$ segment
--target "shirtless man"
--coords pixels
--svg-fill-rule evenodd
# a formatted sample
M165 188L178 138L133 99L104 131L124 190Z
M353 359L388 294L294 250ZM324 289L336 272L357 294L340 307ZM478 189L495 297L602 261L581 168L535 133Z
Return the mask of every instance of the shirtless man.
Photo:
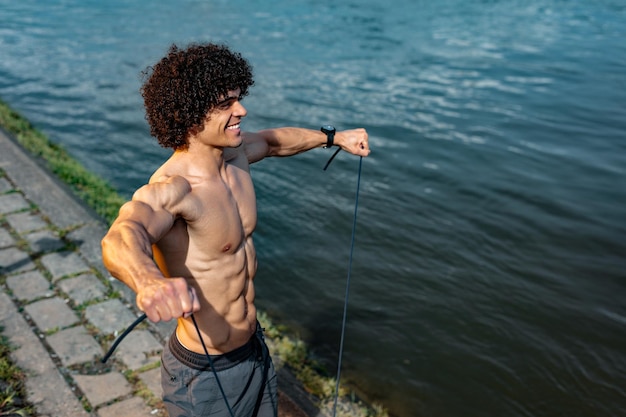
M135 291L137 307L153 322L177 319L177 328L164 349L162 360L162 380L165 403L170 416L277 416L276 377L256 317L254 284L257 262L252 236L257 220L256 200L249 165L268 156L288 156L330 144L333 137L319 131L297 128L281 128L249 133L240 131L240 123L247 113L241 102L253 82L251 68L245 59L221 45L195 44L183 50L173 45L165 57L145 74L147 79L141 89L151 130L162 146L174 148L173 154L120 210L119 215L102 241L103 261L110 273ZM335 132L334 144L355 155L366 156L370 153L367 133L362 129ZM218 388L221 384L224 394Z

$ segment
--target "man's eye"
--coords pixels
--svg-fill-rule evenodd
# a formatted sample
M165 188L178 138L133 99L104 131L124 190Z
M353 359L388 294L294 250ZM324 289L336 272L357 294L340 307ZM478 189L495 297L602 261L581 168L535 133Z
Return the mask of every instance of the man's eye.
M227 99L219 103L218 103L216 107L221 110L225 110L229 108L233 105L234 102L238 100L238 98L234 97Z

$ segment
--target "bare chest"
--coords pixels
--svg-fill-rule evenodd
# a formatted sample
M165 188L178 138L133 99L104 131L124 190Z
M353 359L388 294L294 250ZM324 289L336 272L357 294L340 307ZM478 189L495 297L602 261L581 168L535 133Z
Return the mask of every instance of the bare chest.
M227 183L218 183L206 187L200 186L194 189L197 205L192 216L186 220L189 237L198 245L208 244L213 249L222 252L228 252L241 246L247 237L251 236L256 226L257 219L256 198L251 181L231 181Z
M248 172L242 170L234 169L227 176L208 180L199 180L191 182L192 191L186 199L178 218L169 233L157 244L165 254L178 253L177 257L179 261L183 251L187 260L191 257L209 260L224 254L233 253L241 249L256 227L257 218L256 199L253 185Z

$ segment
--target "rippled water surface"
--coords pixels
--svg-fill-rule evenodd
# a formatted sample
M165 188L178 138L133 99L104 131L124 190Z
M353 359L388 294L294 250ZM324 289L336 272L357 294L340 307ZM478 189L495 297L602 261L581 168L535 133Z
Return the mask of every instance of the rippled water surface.
M129 196L167 156L148 134L139 94L140 72L162 56L171 42L224 41L245 55L255 67L256 85L245 102L249 113L244 129L291 125L316 128L327 121L340 128L365 127L370 132L373 154L363 161L343 374L362 397L383 403L394 416L621 416L626 414L626 46L626 2L615 0L407 1L228 1L0 1L0 96L87 166ZM259 306L300 334L333 373L336 365L359 159L341 154L326 173L321 170L330 154L322 149L288 159L264 161L253 167L259 202L258 252L260 263L257 286Z

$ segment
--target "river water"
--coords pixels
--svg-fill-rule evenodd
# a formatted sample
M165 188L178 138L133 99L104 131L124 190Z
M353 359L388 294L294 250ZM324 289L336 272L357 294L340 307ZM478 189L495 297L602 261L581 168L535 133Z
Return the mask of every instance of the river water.
M342 375L364 399L382 402L394 416L626 416L626 2L622 0L448 0L332 1L280 0L264 3L250 0L154 2L143 0L0 1L0 96L90 169L109 181L128 197L168 155L149 135L139 93L141 70L159 60L171 42L224 41L247 57L255 68L256 84L245 103L249 113L244 130L290 125L315 128L329 122L340 128L367 127L373 152L363 160ZM341 153L326 172L321 170L330 153L321 149L291 158L263 161L253 167L259 205L257 292L259 307L303 337L332 374L336 367L359 159Z

